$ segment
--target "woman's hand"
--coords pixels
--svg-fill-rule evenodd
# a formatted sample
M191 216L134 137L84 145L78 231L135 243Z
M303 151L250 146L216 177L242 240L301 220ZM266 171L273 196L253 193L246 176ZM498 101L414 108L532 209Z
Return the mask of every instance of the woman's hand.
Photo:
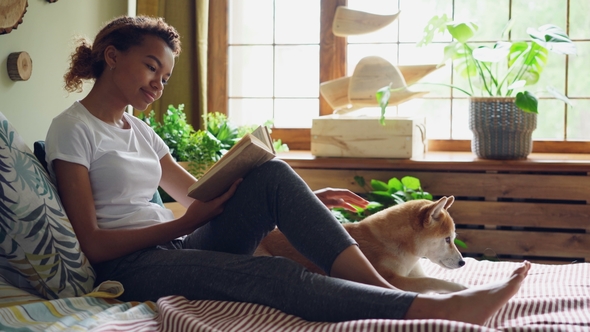
M218 215L222 213L224 205L229 198L231 198L237 189L238 185L241 183L242 179L237 179L225 193L218 197L207 202L203 202L198 200L195 200L190 204L185 213L179 220L181 222L185 225L186 234L190 234L196 229L202 226Z
M324 188L313 192L328 208L333 208L338 207L343 208L352 212L356 212L357 210L354 206L365 208L368 206L369 202L356 194L347 189L331 188Z

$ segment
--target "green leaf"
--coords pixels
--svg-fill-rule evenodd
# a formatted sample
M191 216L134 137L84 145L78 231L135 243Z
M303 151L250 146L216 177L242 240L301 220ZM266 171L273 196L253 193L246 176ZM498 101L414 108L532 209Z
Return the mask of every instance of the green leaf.
M417 178L409 176L404 176L401 181L406 188L413 190L419 190L420 188L420 182Z
M538 113L538 101L536 97L528 91L523 91L525 92L521 92L517 93L515 103L517 107L526 112L533 113Z
M370 201L366 208L367 210L372 209L384 207L382 206L384 205L378 202L371 201L371 203Z
M452 59L456 71L464 78L475 77L479 75L478 69L472 56L472 49L468 45L459 43L452 43L448 45L444 48L445 55L445 59Z
M357 184L362 188L366 187L365 186L365 181L364 177L360 176L354 176L354 179Z
M510 52L511 46L511 42L498 42L492 48L485 46L481 46L473 50L472 54L474 59L480 61L494 63L499 62L506 59Z
M385 123L385 114L391 95L391 88L389 85L378 90L376 94L376 98L379 104L381 111L380 120L380 122L383 126Z
M513 42L511 45L508 57L508 66L511 67L515 64L518 59L525 54L526 51L529 50L529 43L528 43L524 41L521 41L517 42Z
M525 86L527 82L526 80L520 80L513 83L509 86L506 88L509 90L514 90Z
M547 86L546 88L548 92L554 96L555 98L560 100L567 104L571 107L575 107L574 106L571 100L566 96L553 87L551 86Z
M508 64L510 71L506 81L511 82L511 86L518 81L524 80L527 83L524 85L532 85L538 82L541 74L547 62L548 55L548 51L539 45L534 43L520 42L515 42L511 47L508 62ZM508 88L509 92L512 89Z
M403 190L403 185L402 181L404 180L401 181L394 177L389 180L387 185L389 189L389 190L393 189L396 191Z
M455 238L454 241L455 245L462 248L466 249L467 247L466 243L461 240L460 240L457 238Z
M384 191L373 191L368 194L368 198L370 198L370 200L376 201L383 204L384 205L389 206L394 205L394 196L389 193L390 192Z
M512 19L508 21L502 32L501 37L502 40L506 40L509 39L509 35L516 21L517 20Z
M384 182L379 180L373 179L372 179L370 183L371 183L371 187L372 187L374 191L381 191L386 192L389 190L389 186Z
M525 85L531 85L535 84L539 81L540 77L540 72L535 70L531 67L530 66L528 71L527 69L520 78L525 81Z
M433 39L435 34L444 32L446 28L446 24L450 21L446 13L441 16L436 15L430 19L426 27L424 28L423 37L417 44L418 47L424 46L430 44Z
M420 192L415 192L411 194L411 197L414 199L420 199L433 200L433 196L430 193L422 191L418 191Z
M547 24L537 28L539 29L528 28L527 32L534 42L547 49L558 54L567 54L572 55L577 53L575 44L570 39L566 33L560 28L551 24Z
M454 38L461 43L466 43L475 33L478 29L478 27L475 23L471 22L449 22L446 26L447 30L451 35Z

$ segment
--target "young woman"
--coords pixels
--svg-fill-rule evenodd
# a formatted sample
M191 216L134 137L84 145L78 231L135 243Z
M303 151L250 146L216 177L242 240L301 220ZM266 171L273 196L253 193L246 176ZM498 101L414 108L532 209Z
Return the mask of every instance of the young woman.
M314 193L287 164L279 160L269 161L236 182L226 193L208 203L187 198L187 188L197 180L175 162L164 143L146 124L125 112L127 105L142 110L159 98L172 74L175 60L180 51L179 37L175 29L160 19L144 17L120 17L107 24L97 35L92 45L83 39L71 58L71 66L65 77L67 91L81 91L83 80L93 80L94 84L90 92L53 120L46 138L47 159L51 175L56 182L61 199L84 252L97 271L97 282L116 279L126 288L121 300L155 300L166 295L182 295L192 300L201 299L253 302L273 307L308 320L337 321L371 318L409 319L416 318L441 318L482 324L517 292L530 267L526 261L505 281L446 295L424 295L401 291L386 282L369 263L353 240L333 217L327 207L356 205L366 206L365 200L347 190L325 189ZM252 257L253 252L262 238L275 226L279 227L297 249L326 271L329 277L311 273L292 261L277 257ZM158 185L187 208L186 214L176 220L169 210L149 202Z

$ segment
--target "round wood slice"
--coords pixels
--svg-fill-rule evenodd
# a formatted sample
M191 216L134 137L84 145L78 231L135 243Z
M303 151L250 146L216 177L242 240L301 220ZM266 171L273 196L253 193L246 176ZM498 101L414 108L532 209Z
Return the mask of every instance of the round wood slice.
M19 24L23 23L23 17L26 12L26 9L28 5L28 0L2 0L0 3L0 35L10 33L12 30L17 28Z
M27 52L16 52L10 54L7 61L7 69L9 77L14 81L25 81L29 79L32 73L32 60Z

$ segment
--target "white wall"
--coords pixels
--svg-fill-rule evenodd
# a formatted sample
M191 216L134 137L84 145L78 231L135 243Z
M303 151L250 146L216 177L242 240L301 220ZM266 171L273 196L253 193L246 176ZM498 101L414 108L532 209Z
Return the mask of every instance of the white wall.
M75 36L82 35L92 39L104 22L117 16L126 14L128 9L127 0L59 0L53 4L43 0L28 0L28 6L22 24L8 34L0 35L0 110L10 121L31 148L35 140L43 140L52 119L76 100L81 99L87 91L68 95L63 88L63 76L69 65L68 60L74 45ZM11 52L27 51L33 62L32 77L27 81L12 81L7 74L7 58Z

